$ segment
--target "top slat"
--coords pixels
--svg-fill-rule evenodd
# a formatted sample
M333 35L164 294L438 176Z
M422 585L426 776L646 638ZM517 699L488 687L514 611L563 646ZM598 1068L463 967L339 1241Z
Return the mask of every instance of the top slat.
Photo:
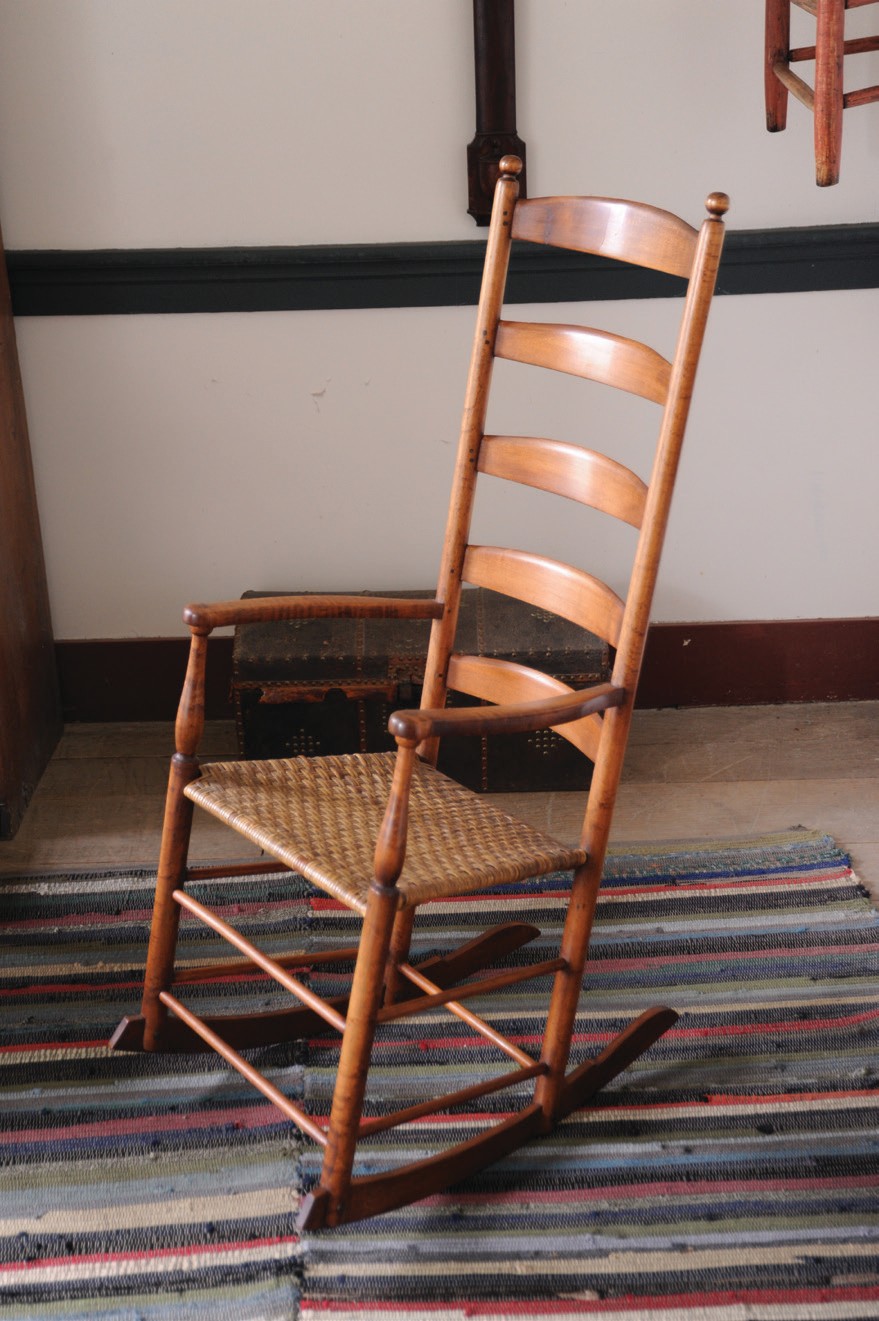
M689 277L694 259L698 235L696 230L671 213L648 205L609 198L554 197L520 201L515 210L512 228L512 238L557 246L630 262L685 278Z

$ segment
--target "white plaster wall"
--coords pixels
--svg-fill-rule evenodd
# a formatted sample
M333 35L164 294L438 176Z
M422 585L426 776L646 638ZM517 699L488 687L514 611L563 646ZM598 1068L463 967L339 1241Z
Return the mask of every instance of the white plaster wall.
M249 586L400 586L432 582L474 313L452 308L219 316L19 319L18 332L57 636L167 635L181 631L180 606L187 598L236 595ZM466 210L465 144L473 132L471 0L46 0L0 0L0 217L9 249L359 242L476 237ZM786 618L877 614L872 566L879 558L874 384L879 291L718 299L714 309L656 611L660 619ZM787 133L769 136L762 127L762 6L704 1L517 0L519 128L528 145L531 193L579 191L641 196L699 221L702 197L713 187L731 192L733 227L875 221L879 151L879 105L847 112L842 183L820 191L813 183L809 115L792 102ZM515 392L536 429L601 442L621 418L623 398L581 382L566 382L552 428L542 420L542 372L522 368ZM565 308L565 316L666 337L680 304L656 301ZM547 535L557 552L582 561L583 530L574 510L541 496L528 535ZM624 531L602 553L604 571L620 582ZM486 538L504 535L495 493L481 510ZM879 82L877 56L852 61L852 82ZM848 15L852 32L870 28L871 6ZM637 464L640 440L623 431L622 450ZM634 402L636 434L651 407ZM510 517L523 522L515 492Z
M470 237L463 152L474 125L471 0L2 0L0 11L0 210L8 248L80 248L358 242ZM793 101L785 135L766 134L762 98L762 4L708 0L516 0L519 128L528 145L531 192L571 191L640 197L688 211L711 188L722 187L736 199L731 221L739 227L857 221L875 217L879 158L879 110L865 106L846 115L843 177L834 189L817 190L811 178L810 116ZM879 82L879 54L850 58L851 85ZM876 15L870 6L847 15L852 34L870 30ZM812 20L797 11L793 18L805 43Z
M235 596L248 587L346 588L432 585L435 575L473 316L472 309L439 308L277 314L21 320L18 332L58 637L169 635L181 631L180 608L185 600ZM712 312L655 613L663 620L829 617L875 613L879 536L874 510L879 478L874 409L876 293L854 292L720 298ZM556 382L542 370L497 363L496 382L505 396L489 425L608 446L642 473L655 406L574 378ZM612 530L609 546L591 544L602 517L541 494L487 482L492 488L478 510L477 536L488 541L516 538L598 570L622 587L629 529ZM565 315L635 332L667 348L679 302L652 301L571 306ZM829 324L845 326L845 334L827 335ZM558 309L516 309L529 316Z

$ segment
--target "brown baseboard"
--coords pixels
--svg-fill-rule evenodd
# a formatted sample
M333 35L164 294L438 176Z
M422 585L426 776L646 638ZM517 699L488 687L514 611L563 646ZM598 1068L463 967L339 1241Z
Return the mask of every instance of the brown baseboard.
M174 720L185 674L190 641L185 638L94 639L55 641L64 722L97 722ZM232 637L225 635L209 639L207 674L206 715L208 719L224 719L232 716L231 689Z
M746 621L654 625L649 631L638 701L640 707L745 705L829 701L874 700L879 698L879 618Z
M879 618L776 621L744 621L654 625L649 633L638 703L640 707L744 705L797 702L879 700ZM55 643L65 721L173 720L185 670L189 642L185 638L72 640ZM231 718L231 636L210 639L206 710L208 719Z

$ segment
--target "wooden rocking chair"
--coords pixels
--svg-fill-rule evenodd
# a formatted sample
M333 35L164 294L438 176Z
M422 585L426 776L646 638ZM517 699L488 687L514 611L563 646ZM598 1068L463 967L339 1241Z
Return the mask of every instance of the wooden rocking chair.
M186 607L191 653L177 724L141 1015L123 1020L110 1043L118 1049L178 1051L213 1048L325 1150L319 1183L302 1203L299 1226L310 1229L366 1218L435 1193L548 1131L646 1050L677 1018L670 1008L649 1009L595 1058L568 1072L570 1043L642 656L656 574L700 348L720 256L727 196L711 193L701 232L667 212L636 203L599 198L544 198L517 202L519 159L504 157L495 197L447 531L436 600L324 596L258 598ZM390 717L397 752L199 765L207 637L213 629L249 621L307 617L429 617L432 626L422 707ZM676 351L670 362L642 343L593 329L499 319L512 238L591 252L671 273L688 281ZM265 955L183 887L196 876L240 874L249 867L203 869L186 866L193 805L212 813L364 918L359 945L322 954ZM659 437L649 483L611 458L563 441L483 434L494 357L544 366L613 385L659 404ZM595 763L580 845L572 848L509 816L435 771L439 738L555 728ZM523 550L468 544L477 474L506 478L593 506L639 529L627 601L585 571ZM512 1059L514 1069L449 1095L434 1097L381 1117L362 1118L372 1044L383 1024L442 1005ZM452 653L460 595L465 581L514 596L596 632L617 649L612 681L582 692L515 662ZM540 934L526 922L496 927L456 951L412 966L408 955L416 909L423 903L523 880L557 869L574 869L560 953L527 967L473 976ZM521 1111L471 1140L389 1173L352 1178L356 1144L364 1137L533 1079L533 1098ZM329 1121L307 1114L240 1055L242 1049L314 1035L328 1027L343 1034ZM549 974L555 975L542 1050L535 1059L464 1006L469 997ZM241 1016L199 1017L180 1000L186 986L257 966L299 1002L292 1008ZM173 970L180 910L199 919L240 951L245 961ZM325 1001L294 974L330 960L356 960L349 996ZM448 687L497 705L444 709Z

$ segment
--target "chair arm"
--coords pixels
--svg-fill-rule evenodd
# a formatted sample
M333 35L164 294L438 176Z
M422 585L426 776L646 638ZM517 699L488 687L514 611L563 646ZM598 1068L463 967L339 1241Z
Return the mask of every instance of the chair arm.
M627 695L624 688L608 683L589 689L530 702L472 708L405 710L394 712L388 722L389 731L399 739L420 741L449 734L479 735L493 733L519 733L565 724L594 713L622 705Z
M344 595L301 595L252 598L206 604L198 603L187 605L183 613L184 622L199 633L208 633L217 628L240 624L276 621L299 618L362 618L371 617L388 618L437 619L443 615L444 604L434 599Z

